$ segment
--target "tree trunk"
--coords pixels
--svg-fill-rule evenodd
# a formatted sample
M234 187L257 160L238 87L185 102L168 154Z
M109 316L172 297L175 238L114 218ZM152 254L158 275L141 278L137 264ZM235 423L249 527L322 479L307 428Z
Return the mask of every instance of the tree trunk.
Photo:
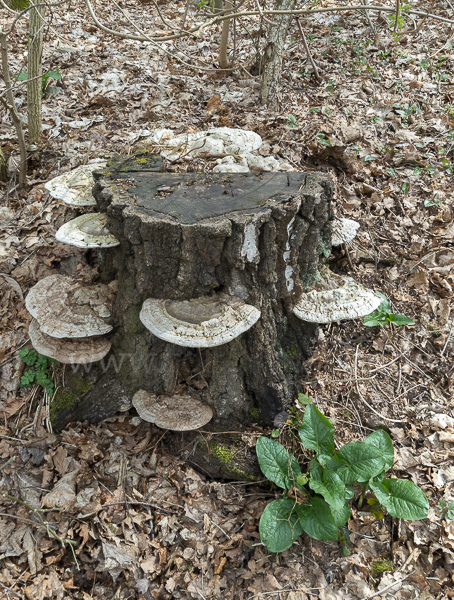
M32 144L39 142L42 132L42 63L43 35L45 7L42 6L30 9L29 24L29 34L30 40L28 56L27 106L29 143Z
M261 103L267 105L269 109L278 111L280 103L281 75L284 47L289 26L293 15L289 14L275 15L272 18L276 25L270 25L264 55L264 64L261 93ZM276 0L275 6L275 10L293 10L296 4L296 0Z
M153 166L142 165L138 172L130 162L117 171L112 165L95 175L94 194L100 211L108 213L108 228L120 242L119 246L101 251L103 283L118 280L118 293L113 312L114 331L111 354L97 364L67 366L56 387L57 391L51 405L51 416L54 427L59 430L71 420L98 421L131 406L131 398L139 389L158 395L195 394L213 409L214 417L203 429L207 431L238 432L246 424L253 422L271 424L278 413L294 402L304 375L303 361L311 355L316 325L299 320L292 311L302 291L316 280L321 258L329 243L332 182L322 174L287 173L235 174L178 174L155 172ZM260 310L261 317L250 329L228 343L208 348L183 347L158 338L143 325L139 317L144 301L151 298L179 301L211 296L215 293L233 296ZM228 436L227 444L218 436L208 443L197 432L167 433L166 440L179 450L191 442L196 464L215 476L252 477L254 460L230 446L238 441ZM226 457L239 455L232 464L226 464Z
M230 26L230 19L223 20L221 38L219 52L219 65L221 69L227 69L231 67L230 63L228 59L228 50L227 52ZM229 0L225 0L222 7L231 12L232 4Z

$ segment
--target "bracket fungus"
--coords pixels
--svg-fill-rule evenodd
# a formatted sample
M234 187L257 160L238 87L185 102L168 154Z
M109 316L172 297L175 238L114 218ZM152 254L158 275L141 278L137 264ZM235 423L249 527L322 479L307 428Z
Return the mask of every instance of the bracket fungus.
M80 338L106 334L113 329L102 317L110 316L108 305L112 288L104 285L85 287L73 282L70 278L59 275L51 275L41 280L30 289L25 302L27 310L38 322L42 332L54 338Z
M370 314L377 308L382 301L374 292L356 283L352 278L340 276L326 270L322 274L322 278L311 291L303 294L293 310L294 314L303 321L322 324L345 319L352 319Z
M193 395L187 395L157 396L143 390L139 390L133 397L132 402L142 420L153 423L161 428L176 431L187 431L197 429L207 424L211 419L213 415L212 409L207 405L201 402L197 396Z
M92 189L94 185L94 179L92 173L94 170L102 168L106 165L106 161L98 161L95 163L81 166L71 171L65 173L47 182L44 187L49 191L52 197L62 200L69 205L78 207L85 206L96 206L96 202L92 194Z
M252 327L260 317L261 313L257 308L244 302L237 297L221 294L211 297L204 297L186 301L177 301L153 299L148 299L144 302L140 315L140 320L154 335L161 339L177 345L186 347L205 348L222 345L231 341Z
M360 224L352 219L340 218L335 220L332 224L332 235L331 242L333 246L339 246L352 240L356 237Z
M32 345L37 352L45 356L55 359L64 364L85 364L101 360L109 351L111 347L111 340L104 338L64 339L52 337L42 332L36 319L32 319L29 328L29 334Z
M67 222L58 229L55 236L57 241L81 248L105 248L117 246L121 243L110 233L106 227L107 219L107 214L103 213L88 213L80 216Z

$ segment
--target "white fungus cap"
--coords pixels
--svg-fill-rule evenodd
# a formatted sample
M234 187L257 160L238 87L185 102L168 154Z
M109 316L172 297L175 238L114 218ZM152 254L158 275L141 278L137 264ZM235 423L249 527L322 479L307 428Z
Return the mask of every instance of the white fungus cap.
M255 132L246 130L223 127L198 132L182 134L175 136L171 130L167 129L156 130L148 139L149 142L165 146L160 155L170 160L175 160L179 158L187 158L191 159L196 157L234 155L239 155L256 150L261 146L262 138Z
M340 218L333 221L332 226L332 246L339 246L352 240L356 237L360 224L352 219Z
M65 173L47 182L44 187L50 192L51 196L57 199L63 200L66 204L74 206L96 206L96 202L92 194L92 189L94 185L94 179L92 173L94 170L102 168L106 166L106 161L99 161L88 165L83 165L71 171Z
M58 339L45 334L41 330L36 319L32 319L29 328L29 335L34 349L39 353L45 356L55 359L64 364L86 364L100 360L108 353L111 347L111 341L105 338L64 339Z
M293 310L294 314L302 320L322 324L340 320L349 319L365 316L376 310L382 301L374 292L354 282L352 278L339 276L325 270L322 280L315 285L315 289L303 294Z
M102 290L109 286L99 286L91 288L85 288L75 283L68 277L57 275L51 275L39 281L29 292L25 302L27 310L37 320L42 332L52 337L59 338L79 338L106 334L114 328L100 318L99 314L111 315L106 306L107 299L102 297ZM98 299L93 299L93 293L99 288Z
M197 396L193 395L187 395L157 396L143 390L140 390L133 396L132 403L141 418L146 421L153 423L159 427L175 431L181 431L194 430L203 426L209 422L213 415L212 409L207 405L201 402Z
M179 301L148 299L144 302L140 315L140 320L157 337L166 341L185 347L214 347L231 341L246 331L256 323L260 316L260 311L253 306L245 303L237 297L221 294L211 297L203 297L187 301Z
M104 213L91 213L82 215L66 223L59 228L55 236L58 241L81 248L105 248L117 246L121 243L109 232L106 226L108 216Z

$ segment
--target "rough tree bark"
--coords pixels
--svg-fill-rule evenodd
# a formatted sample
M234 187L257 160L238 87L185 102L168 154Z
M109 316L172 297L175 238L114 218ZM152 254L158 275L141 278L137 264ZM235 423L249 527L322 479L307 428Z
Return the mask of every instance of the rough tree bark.
M223 20L221 38L219 52L219 65L221 69L227 69L231 67L228 57L228 50L227 52L230 24L230 19ZM225 0L222 7L231 12L232 4L229 0Z
M280 103L281 75L284 49L285 42L289 26L293 15L289 14L281 14L279 15L273 15L273 20L277 25L270 25L267 38L267 44L265 48L263 62L264 67L263 70L261 94L261 103L266 105L272 110L278 110ZM275 10L294 10L296 4L296 0L276 0L275 5Z
M28 55L27 107L29 143L33 144L39 142L42 132L42 63L43 35L45 7L42 6L30 9L29 20L29 31L30 41Z
M292 403L301 388L302 362L310 356L316 326L299 320L291 310L303 290L315 280L321 257L329 244L332 189L331 181L322 174L287 173L243 174L183 174L153 173L148 169L136 172L130 166L121 172L109 171L94 175L98 180L94 189L99 211L108 213L108 228L122 244L102 252L104 283L118 279L119 289L113 313L114 334L111 355L99 363L76 369L67 368L52 404L52 417L55 428L61 428L70 420L98 420L110 416L122 406L129 406L134 393L140 389L157 394L195 393L214 410L214 418L204 429L210 431L236 431L244 424L258 421L271 424L276 414ZM237 297L261 310L261 318L251 329L229 343L206 349L180 347L157 338L142 325L138 315L146 298L187 300L220 292Z

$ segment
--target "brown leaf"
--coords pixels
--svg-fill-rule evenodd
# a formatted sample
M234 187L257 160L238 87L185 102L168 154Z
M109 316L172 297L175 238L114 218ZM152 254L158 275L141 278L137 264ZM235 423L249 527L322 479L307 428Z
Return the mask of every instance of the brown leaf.
M208 100L206 108L207 113L212 114L218 110L221 101L221 97L219 94L215 94Z
M57 483L51 492L47 494L43 497L43 507L67 510L75 504L76 500L75 486L79 471L75 470L62 477Z

